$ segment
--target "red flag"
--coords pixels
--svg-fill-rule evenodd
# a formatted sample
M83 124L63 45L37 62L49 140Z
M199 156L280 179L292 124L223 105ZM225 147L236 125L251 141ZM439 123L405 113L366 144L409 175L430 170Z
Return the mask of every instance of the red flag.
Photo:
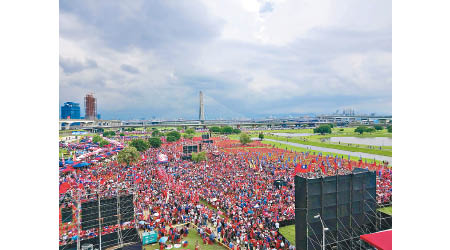
M302 166L299 164L297 164L294 171L294 175L295 175L300 172L302 172Z

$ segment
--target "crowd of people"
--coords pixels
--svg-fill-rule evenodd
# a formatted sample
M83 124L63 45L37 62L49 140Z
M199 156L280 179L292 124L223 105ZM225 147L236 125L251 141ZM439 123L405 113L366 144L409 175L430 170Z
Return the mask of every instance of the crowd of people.
M294 174L312 178L338 174L342 175L350 173L353 168L360 167L381 172L377 177L377 201L386 202L392 198L391 178L392 171L385 166L364 163L336 157L293 152L254 142L248 147L243 147L236 141L232 141L225 138L213 138L214 144L204 144L203 149L208 155L208 161L196 162L182 159L182 145L188 142L183 139L174 143L165 143L158 149L150 149L143 153L142 161L131 166L123 166L114 161L95 164L87 168L66 172L60 176L60 184L68 183L69 187L66 192L61 194L61 199L71 193L69 201L63 205L75 207L74 201L96 200L98 192L103 197L114 196L127 193L135 193L136 220L120 227L129 227L136 224L142 229L158 231L159 235L167 235L168 230L176 225L189 223L198 227L203 237L205 232L209 232L207 237L213 236L213 240L235 249L292 249L291 244L278 233L278 222L294 219ZM75 217L70 224L63 224L60 230L60 244L66 244L75 241L78 230ZM95 230L81 231L80 238L94 237L99 233ZM167 154L168 162L158 164L156 160L159 154ZM117 226L102 229L103 233L118 230ZM287 185L278 186L274 184L279 179Z

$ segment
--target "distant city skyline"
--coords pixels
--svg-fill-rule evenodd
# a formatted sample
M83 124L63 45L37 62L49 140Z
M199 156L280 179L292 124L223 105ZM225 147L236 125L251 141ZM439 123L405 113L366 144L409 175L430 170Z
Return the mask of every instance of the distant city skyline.
M331 114L338 110L351 108L360 113L392 114L392 38L391 1L368 1L346 0L337 2L322 0L311 1L295 0L242 0L219 1L206 0L153 2L147 1L128 1L124 2L75 0L77 1L60 1L60 103L60 107L66 102L83 103L84 94L94 92L98 101L98 110L103 119L120 119L124 120L156 117L160 119L198 119L198 92L204 91L205 119L258 118L288 114Z
M343 116L364 115L370 116L379 115L390 115L392 114L387 114L372 112L368 113L358 112L353 108L345 108L334 112L322 113L316 113L312 112L308 113L290 113L268 114L260 114L256 116L252 117L231 117L225 118L220 116L220 115L206 119L207 120L228 119L251 119L274 118L289 118L302 117L324 115L345 115ZM109 118L104 118L107 119L130 120L175 120L179 119L194 120L205 120L201 118L202 110L201 106L203 102L203 94L200 90L200 100L198 104L200 111L197 118L171 117L158 117L154 116L148 117L135 117L124 119L119 117ZM85 119L86 115L86 111L83 118L80 114L80 104L75 102L65 102L61 107L60 111L60 115L61 119L66 119L68 115L66 114L73 114L74 110L76 115L71 115L70 119ZM101 119L99 112L98 114L96 103L98 99L94 98L96 115L94 116L98 119ZM85 104L86 102L86 97L91 96L93 98L92 93L85 95ZM86 110L86 106L82 109Z

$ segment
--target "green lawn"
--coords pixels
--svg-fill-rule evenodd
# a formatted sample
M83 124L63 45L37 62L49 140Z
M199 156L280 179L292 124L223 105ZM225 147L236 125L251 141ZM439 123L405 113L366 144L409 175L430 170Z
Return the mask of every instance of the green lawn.
M196 242L197 240L201 250L210 250L221 249L225 250L228 249L224 247L216 243L217 244L211 245L204 245L202 240L201 238L198 234L195 228L189 229L189 233L187 237L182 239L182 241L187 240L188 242L188 246L179 248L177 249L187 249L194 250L195 248ZM155 244L147 245L143 246L143 250L159 250L159 244L157 243ZM173 248L171 249L175 249L177 248Z
M68 150L65 148L59 148L59 158L61 158L61 154L65 155L64 156L64 158L68 157L69 155Z
M206 201L202 199L200 199L199 202L200 203L215 211L218 211L218 209L217 209L210 204ZM218 215L222 218L225 216L222 215ZM220 210L221 211L224 213L224 211L222 211L223 210L219 208Z
M344 156L345 159L348 159L348 155L332 153L331 152L312 150L300 147L293 146L276 142L269 141L263 140L262 143L267 144L273 145L278 148L295 151L298 152L312 152L316 153L320 152L324 155L325 155L329 154L334 156L337 155L340 157ZM375 159L363 158L362 157L363 162L365 160L367 160L368 163L372 163L374 160ZM360 158L355 156L351 156L350 159L355 161L359 161ZM382 163L378 160L376 160L377 163Z
M289 138L276 136L266 135L264 138L269 139L279 140L292 142L300 144L314 146L344 150L354 152L360 152L379 155L388 156L392 156L392 147L388 148L384 147L382 150L376 149L371 149L367 148L367 145L360 145L360 147L352 146L347 146L340 144L327 143L323 142L317 141L318 137L312 137L312 139L316 139L316 141L312 141L310 137L298 138Z
M288 225L290 226L281 227L279 228L279 232L293 245L295 245L295 225Z
M274 129L276 130L254 130L251 132L257 132L257 133L261 132L266 133L313 133L313 129L294 129L278 130Z
M378 211L382 212L389 215L392 215L392 206L388 206L390 207L379 208Z

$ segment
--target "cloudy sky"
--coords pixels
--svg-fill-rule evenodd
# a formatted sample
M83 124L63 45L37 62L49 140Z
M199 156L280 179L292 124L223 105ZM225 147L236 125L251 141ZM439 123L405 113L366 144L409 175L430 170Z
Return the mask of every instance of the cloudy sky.
M60 81L59 96L60 104L69 101L82 102L85 94L91 92L97 97L98 111L104 119L160 118L165 119L183 118L188 119L198 118L198 92L202 90L205 97L205 113L207 119L228 118L253 118L284 114L321 113L332 113L339 109L352 108L361 113L375 112L379 114L391 114L392 102L392 16L391 1L379 0L216 0L167 0L163 1L141 0L118 1L108 0L60 0L60 62L59 67Z

